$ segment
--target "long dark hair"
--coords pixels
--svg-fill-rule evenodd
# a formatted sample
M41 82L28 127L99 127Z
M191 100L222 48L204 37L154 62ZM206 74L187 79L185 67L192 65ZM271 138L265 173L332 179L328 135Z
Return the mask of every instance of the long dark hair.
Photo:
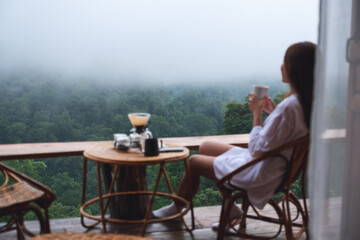
M314 80L314 73L315 57L316 45L310 42L301 42L292 45L288 48L285 54L284 60L286 72L290 82L291 87L296 93L303 108L305 116L305 121L308 128L310 129L310 125L312 105L313 96Z

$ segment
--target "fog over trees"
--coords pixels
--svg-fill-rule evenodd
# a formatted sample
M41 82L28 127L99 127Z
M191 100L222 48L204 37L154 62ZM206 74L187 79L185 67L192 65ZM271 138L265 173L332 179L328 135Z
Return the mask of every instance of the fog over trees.
M230 0L226 1L212 0L184 0L180 1L148 0L121 1L115 0L100 1L76 0L48 1L40 0L0 1L0 72L6 72L30 74L34 71L39 71L45 74L58 74L76 78L76 82L85 77L93 77L101 82L120 81L125 84L128 79L144 82L154 82L171 83L200 81L207 82L234 78L238 80L245 77L269 77L279 76L279 69L285 50L289 45L299 41L317 41L318 0L258 0L246 1Z

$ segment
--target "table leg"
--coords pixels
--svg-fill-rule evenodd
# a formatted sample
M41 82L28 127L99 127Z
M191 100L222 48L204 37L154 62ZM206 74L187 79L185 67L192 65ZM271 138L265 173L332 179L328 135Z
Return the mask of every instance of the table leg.
M86 190L87 172L87 158L85 157L83 157L83 174L82 191L81 206L83 206L85 202L86 194ZM81 223L83 227L87 228L91 228L97 225L100 221L96 221L95 223L90 225L86 225L84 221L84 217L82 213L81 215Z
M110 194L114 192L114 188L115 182L118 177L119 172L119 168L118 165L115 165L114 173L113 176L108 192L108 194ZM107 209L109 204L110 198L107 198L104 211L108 210Z
M101 220L103 227L103 232L105 233L107 232L106 228L105 211L104 213L103 202L102 193L101 180L100 163L98 162L96 162L97 174L98 186L99 204L100 211L101 215Z
M185 169L187 177L188 187L188 189L191 189L191 178L189 164L187 159L185 157L184 161ZM194 230L195 228L195 223L194 218L193 203L191 196L189 201L190 205L191 217L191 222L192 226L191 230Z
M175 194L172 187L166 171L164 166L162 166L162 171L164 175L165 180L167 184L169 190L172 195L176 195ZM181 220L184 225L188 231L191 231L192 230L185 221L184 218L184 216L181 216ZM181 210L178 206L177 202L175 200L174 202L178 212L182 211ZM191 207L191 205L188 206Z
M146 166L124 166L117 164L112 164L109 169L110 164L105 164L101 163L101 173L103 181L102 187L106 189L102 191L107 193L107 195L117 192L142 191L147 191L146 174ZM145 216L148 204L150 199L150 195L135 195L130 195L114 196L104 199L106 214L110 213L110 218L113 219L136 220L143 220Z
M153 203L158 187L161 178L162 172L163 174L162 170L165 164L166 163L161 163L161 165L159 171L154 188L152 194L150 202L149 202L145 217L141 236L144 236L145 234L146 228L148 223L148 219L151 211L152 211L152 207Z

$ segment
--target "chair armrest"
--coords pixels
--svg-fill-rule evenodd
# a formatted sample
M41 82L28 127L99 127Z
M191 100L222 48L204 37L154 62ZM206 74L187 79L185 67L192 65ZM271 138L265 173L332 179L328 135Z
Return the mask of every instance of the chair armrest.
M56 199L56 195L48 188L44 185L40 183L32 178L24 174L19 172L12 168L4 164L0 163L0 170L6 171L10 176L18 181L18 179L24 180L25 181L29 183L35 187L43 191L47 196L49 200L53 201Z
M0 189L5 188L7 185L9 181L9 174L5 171L3 171L4 179L2 185L0 185Z
M284 161L287 167L289 162L287 160L284 156L280 154L283 151L287 149L295 147L296 145L309 142L309 136L307 135L305 136L285 144L273 150L266 152L260 156L258 156L253 159L249 162L241 166L230 173L226 175L222 178L216 183L219 189L221 189L224 185L226 181L230 186L233 186L230 182L233 177L234 176L246 169L260 162L275 156L281 157Z
M263 155L253 159L249 162L241 166L230 173L226 175L218 181L216 183L219 189L220 188L225 184L226 181L230 186L234 186L230 183L233 177L246 169L252 166L273 156L277 156L281 157L287 165L288 163L286 159L283 155L276 153L268 152L264 154Z

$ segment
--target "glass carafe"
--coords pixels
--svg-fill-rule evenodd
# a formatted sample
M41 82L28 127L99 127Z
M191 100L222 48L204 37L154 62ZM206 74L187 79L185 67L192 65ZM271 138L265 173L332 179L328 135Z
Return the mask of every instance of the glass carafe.
M130 130L131 133L129 134L130 140L130 147L133 149L137 149L141 148L138 146L140 145L142 149L144 146L145 140L153 137L152 134L147 128L140 132L136 131L134 128Z

